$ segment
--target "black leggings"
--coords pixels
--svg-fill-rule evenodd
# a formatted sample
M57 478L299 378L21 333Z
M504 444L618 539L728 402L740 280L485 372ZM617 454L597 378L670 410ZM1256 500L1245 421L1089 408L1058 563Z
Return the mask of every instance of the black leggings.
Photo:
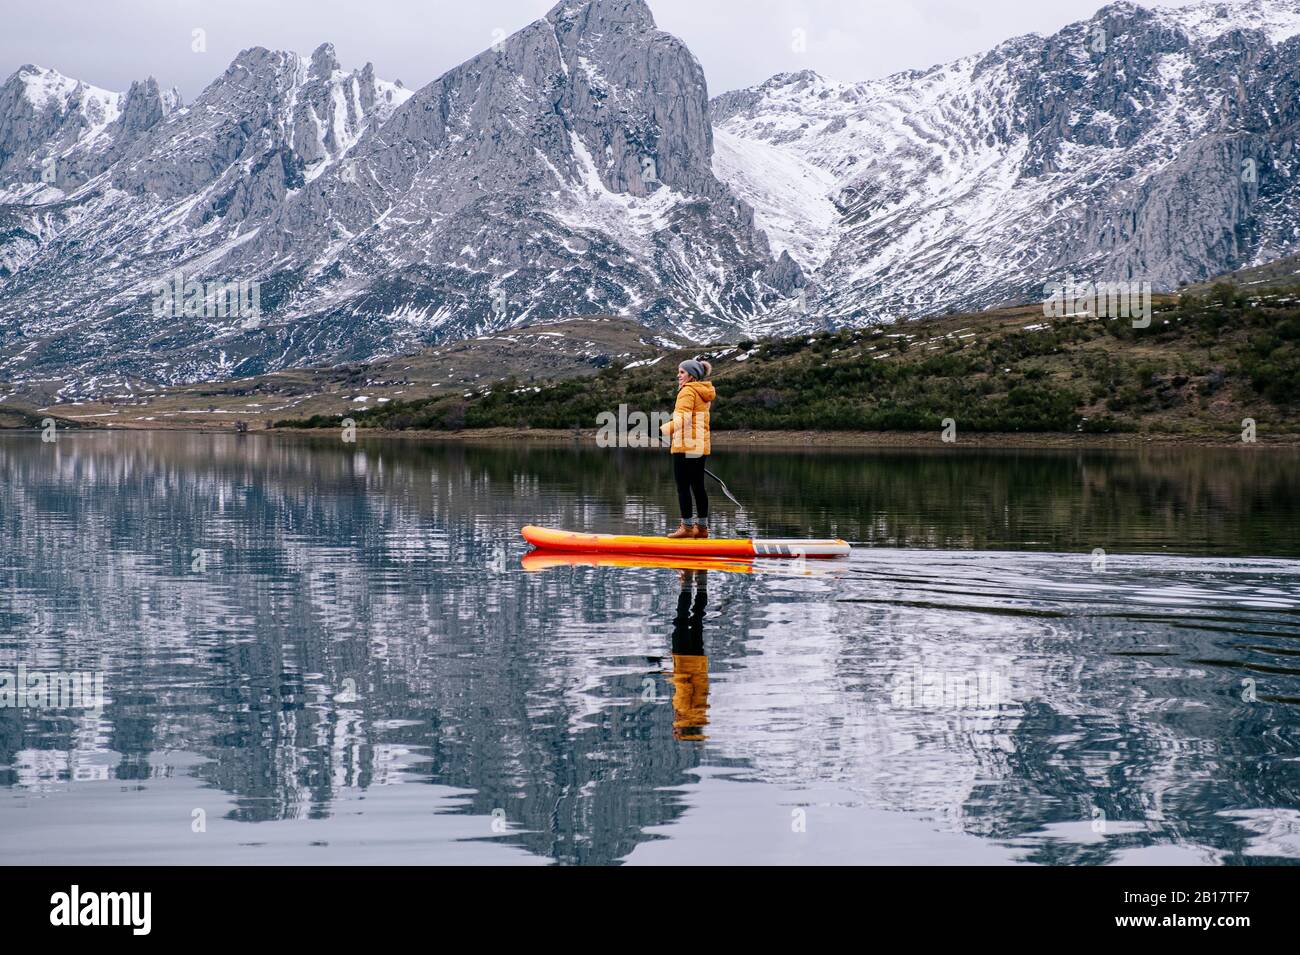
M709 501L705 485L705 465L708 457L689 458L683 453L676 453L671 455L673 459L674 475L677 487L680 508L683 521L693 519L692 494L700 521L708 520L709 512Z

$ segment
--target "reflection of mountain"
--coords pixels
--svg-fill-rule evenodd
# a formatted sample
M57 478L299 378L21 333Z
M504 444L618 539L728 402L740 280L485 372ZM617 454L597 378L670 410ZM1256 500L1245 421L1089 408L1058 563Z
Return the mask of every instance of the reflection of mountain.
M570 581L547 577L520 589L500 553L520 550L513 510L540 498L541 482L518 461L448 449L356 449L334 445L145 435L130 439L66 437L53 447L0 445L6 550L33 571L4 606L7 632L23 632L27 651L54 665L108 669L111 701L95 735L74 741L68 727L0 718L0 757L17 769L0 778L23 785L57 779L67 768L55 752L114 751L116 778L144 778L152 752L192 749L211 758L198 774L237 799L236 817L250 821L324 814L338 789L435 778L476 791L468 812L506 808L507 819L531 832L519 838L535 851L577 861L607 861L630 850L645 828L668 820L672 798L656 791L679 782L696 754L674 746L667 711L634 705L611 715L610 693L633 705L651 668L645 658L668 647L667 620L650 621L655 602L623 594L614 578L583 587L579 604ZM593 816L612 839L587 847L574 838ZM355 702L338 703L347 679L355 680ZM207 570L192 571L194 549L206 550ZM623 663L608 658L618 640L626 643ZM590 663L594 645L606 656L602 666ZM521 635L532 633L530 650L518 652Z
M679 789L697 764L728 765L769 784L833 783L879 808L923 814L987 837L1021 839L1051 823L1085 820L1094 805L1114 820L1150 819L1157 832L1122 836L1236 847L1242 834L1216 812L1296 805L1294 785L1280 768L1297 743L1286 699L1300 696L1286 644L1299 602L1295 563L1113 557L1105 574L1091 572L1088 556L866 550L835 575L711 574L702 637L708 665L707 743L675 741L668 667L681 590L676 569L571 566L520 573L517 528L528 519L563 526L662 526L673 502L671 486L642 456L576 455L566 449L501 449L173 434L81 434L44 446L32 435L0 440L0 669L20 659L52 669L106 670L109 703L98 722L0 712L0 784L33 788L74 770L142 780L181 752L207 757L194 773L235 800L235 819L326 817L343 790L428 781L470 790L463 812L505 811L515 842L542 856L575 863L617 860L682 811ZM1286 529L1285 459L1249 455L1235 472L1194 456L1042 456L832 456L756 455L729 463L747 484L746 503L778 526L823 531L851 526L940 541L1103 539L1113 513L1154 535L1166 520L1200 534L1223 521L1250 542L1262 508L1272 523L1263 540ZM957 674L986 669L1006 676L1006 704L938 709L897 703L896 684L917 669ZM1114 844L1034 847L1041 859L1106 859ZM1239 679L1258 676L1262 705L1241 705ZM802 512L776 494L780 486L804 488ZM206 550L206 570L193 570L194 549Z
M1266 564L1259 570L1216 563L1200 571L1196 561L1123 560L1104 577L1089 572L1087 559L937 554L924 576L908 552L875 552L853 570L852 580L769 580L765 600L753 602L740 626L749 639L730 679L715 681L710 710L714 756L751 766L754 778L785 785L831 784L859 793L865 806L909 812L976 835L1014 842L1038 862L1107 862L1121 849L1166 840L1225 848L1221 813L1240 806L1295 806L1294 781L1283 768L1296 738L1292 708L1237 705L1241 677L1268 663L1283 663L1300 600L1297 564ZM1105 816L1112 838L1077 845L1035 835L1059 823L1089 831L1095 809ZM1265 645L1227 657L1219 632L1226 608ZM909 692L921 676L941 684L945 676L966 691L937 702ZM1236 603L1246 591L1287 596L1249 619ZM1273 692L1300 687L1300 668L1275 668ZM976 688L999 688L989 699L977 699ZM1220 655L1222 671L1199 658Z

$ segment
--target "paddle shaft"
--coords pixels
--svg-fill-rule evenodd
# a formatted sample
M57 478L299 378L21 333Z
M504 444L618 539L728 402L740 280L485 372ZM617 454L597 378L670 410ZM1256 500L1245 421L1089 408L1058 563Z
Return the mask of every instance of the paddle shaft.
M715 480L721 487L725 496L742 511L746 510L742 504L732 495L727 486L718 476L706 468L704 470L707 475Z

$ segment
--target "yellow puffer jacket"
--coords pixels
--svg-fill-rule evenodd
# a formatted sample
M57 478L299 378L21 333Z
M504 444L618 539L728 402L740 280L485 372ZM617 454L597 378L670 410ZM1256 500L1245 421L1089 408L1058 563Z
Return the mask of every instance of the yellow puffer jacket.
M686 454L691 457L708 456L711 452L710 437L710 417L709 406L716 397L716 390L711 383L703 381L690 381L678 391L672 419L661 428L661 433L672 437L671 452Z

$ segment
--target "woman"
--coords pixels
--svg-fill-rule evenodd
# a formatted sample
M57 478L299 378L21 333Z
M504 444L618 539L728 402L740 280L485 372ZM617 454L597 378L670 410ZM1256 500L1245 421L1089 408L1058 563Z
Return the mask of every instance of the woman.
M712 372L711 363L700 359L689 359L679 364L677 376L679 387L672 419L660 429L664 436L671 435L671 451L682 519L679 528L666 536L671 539L708 538L709 501L705 485L705 466L710 450L709 406L716 396L715 387L706 380Z

